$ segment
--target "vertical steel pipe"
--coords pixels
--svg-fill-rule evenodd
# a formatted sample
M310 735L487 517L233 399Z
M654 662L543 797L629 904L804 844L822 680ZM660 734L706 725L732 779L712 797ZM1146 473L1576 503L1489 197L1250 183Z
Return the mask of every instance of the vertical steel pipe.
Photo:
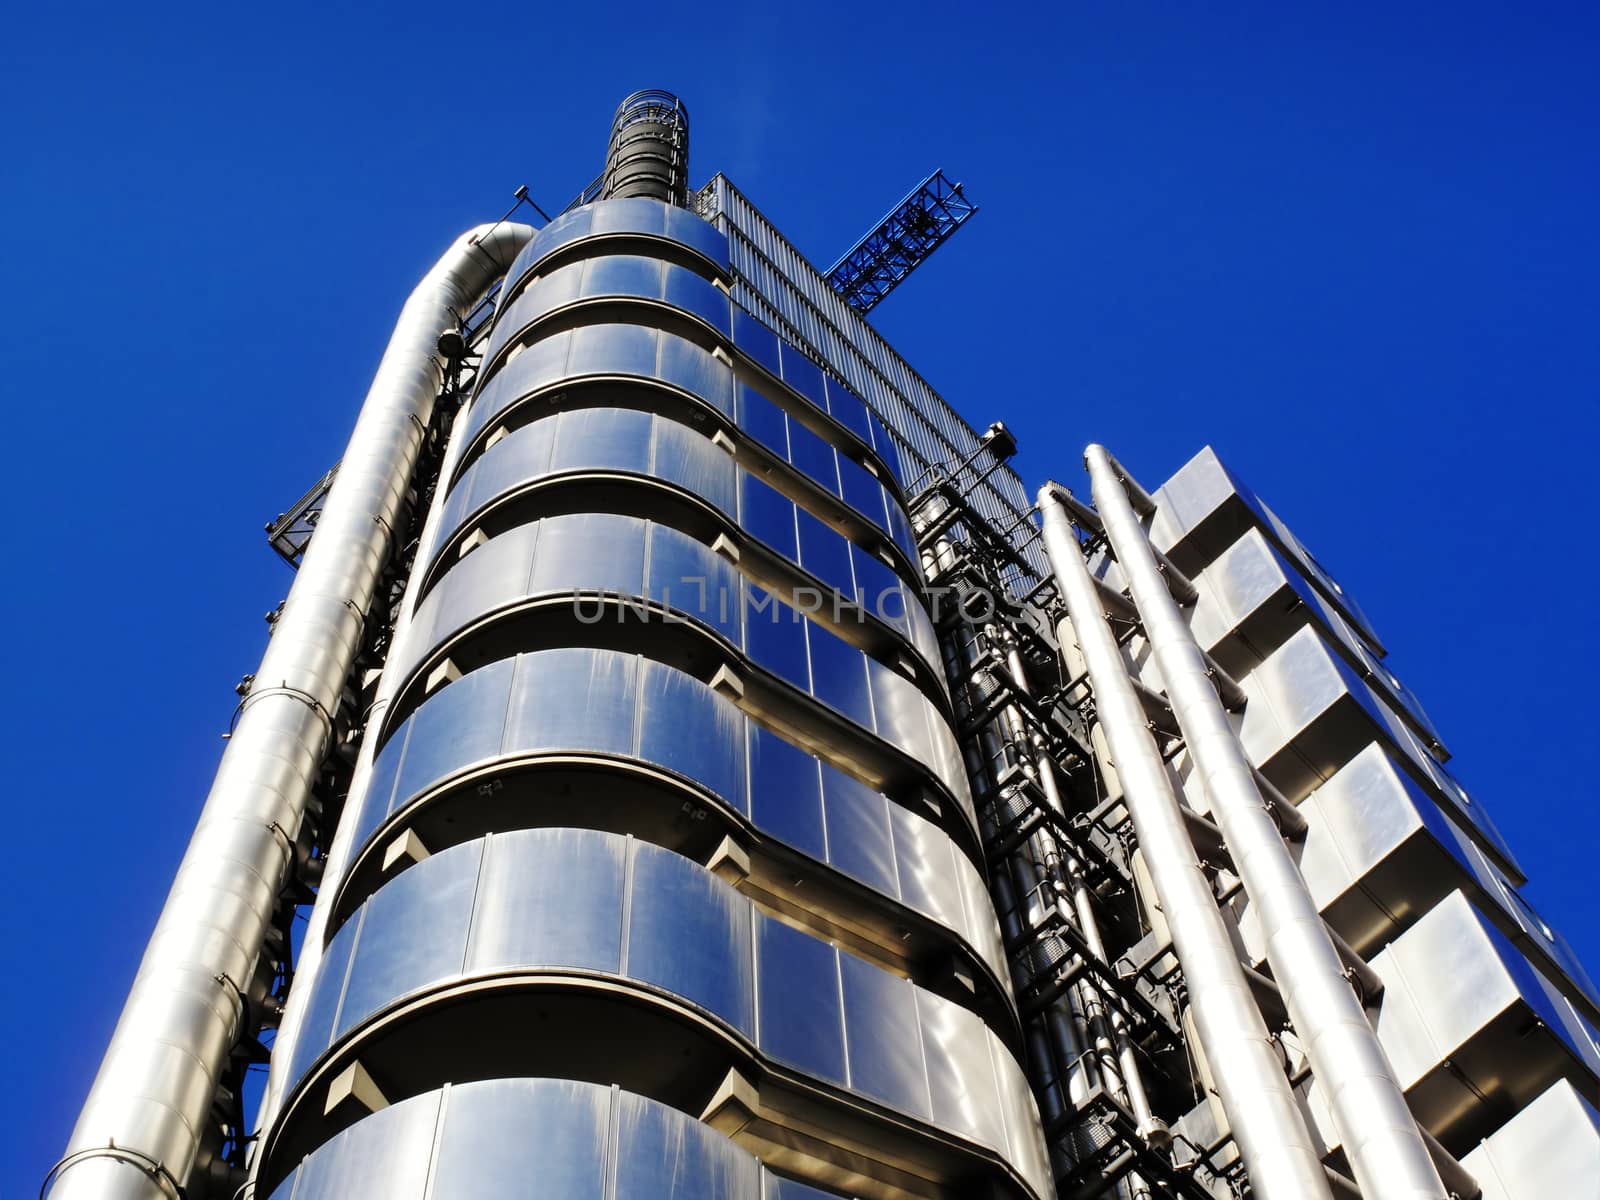
M1188 986L1194 1021L1255 1194L1265 1200L1332 1200L1327 1178L1210 887L1200 867L1172 783L1114 635L1106 620L1068 515L1051 484L1038 493L1046 552L1072 626L1070 634L1084 654L1099 716L1122 783L1124 797Z
M1261 921L1269 962L1317 1080L1326 1091L1332 1115L1357 1182L1367 1200L1441 1200L1447 1194L1405 1098L1294 859L1278 831L1241 744L1207 670L1206 659L1167 584L1119 470L1103 447L1091 444L1086 453L1094 500L1117 560L1127 580L1175 716L1244 889Z
M234 728L201 815L93 1085L49 1190L51 1200L166 1200L180 1195L205 1133L216 1086L243 1024L245 995L291 866L295 843L315 780L330 745L334 716L365 632L364 628L443 375L436 354L437 338L472 308L532 234L526 226L481 226L458 240L409 297L373 381L313 537Z

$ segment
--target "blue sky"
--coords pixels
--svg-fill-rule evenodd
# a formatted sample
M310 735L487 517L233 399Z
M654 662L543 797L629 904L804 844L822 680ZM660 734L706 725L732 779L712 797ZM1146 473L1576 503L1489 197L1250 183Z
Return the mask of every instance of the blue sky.
M1080 480L1080 448L1101 439L1152 485L1209 442L1281 512L1364 605L1455 752L1458 777L1492 809L1533 879L1527 894L1598 968L1590 673L1596 670L1593 451L1600 344L1597 15L1587 6L1206 5L1064 4L1025 18L963 5L627 8L609 15L597 6L28 6L9 15L0 57L0 251L13 513L3 530L11 813L3 1024L11 1033L0 1133L0 1195L30 1196L68 1133L214 769L240 675L253 670L288 577L259 530L337 457L401 301L459 230L499 214L522 183L549 209L596 174L612 107L638 86L674 88L691 106L695 181L722 169L814 260L826 264L934 166L965 182L983 212L877 313L879 328L978 426L1003 416L1021 437L1023 474Z

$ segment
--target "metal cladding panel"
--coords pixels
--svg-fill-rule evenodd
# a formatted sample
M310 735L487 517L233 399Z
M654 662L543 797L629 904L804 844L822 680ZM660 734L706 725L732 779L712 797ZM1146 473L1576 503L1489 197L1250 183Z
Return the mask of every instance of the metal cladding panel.
M1279 518L1246 486L1235 478L1209 446L1198 453L1152 495L1158 507L1150 526L1150 541L1183 571L1193 576L1225 550L1252 524L1262 528L1295 562L1299 571L1333 603L1380 655L1386 652L1358 605Z
M934 463L952 466L977 450L979 435L887 342L870 324L836 294L825 278L720 174L700 194L701 211L729 235L735 300L836 373L892 431L902 454L910 460L909 475L915 476ZM1023 483L1009 467L1002 467L977 489L972 501L984 516L1004 527L1032 508ZM1045 570L1041 552L1031 546L1023 552L1039 575Z
M1565 1079L1550 1088L1464 1158L1461 1165L1483 1186L1483 1200L1552 1200L1600 1196L1600 1111Z
M1305 581L1259 529L1250 529L1193 579L1200 596L1190 621L1197 641L1227 671L1237 677L1249 671L1301 627L1313 622L1361 675L1396 705L1429 746L1443 749L1439 736L1417 698L1379 659L1333 605Z
M1487 848L1511 871L1518 871L1514 857L1482 805L1472 799L1420 743L1413 732L1322 639L1315 629L1308 626L1298 631L1240 682L1249 700L1238 732L1251 761L1293 801L1332 778L1333 774L1376 737L1397 750L1408 770L1471 824Z
M1371 962L1385 985L1378 1026L1379 1037L1418 1116L1446 1143L1499 1121L1506 1105L1521 1107L1562 1076L1592 1090L1600 1076L1600 1050L1594 1031L1539 972L1457 892L1446 898Z
M364 853L389 817L446 788L462 772L494 762L571 751L620 755L679 776L771 836L944 925L970 946L1001 980L1008 976L998 925L978 871L942 830L746 718L738 708L700 681L658 663L607 650L568 648L534 652L472 672L426 700L375 757L373 777L400 778L405 784L394 792L369 790L359 802L352 853ZM863 828L882 826L882 835L871 850L854 840ZM489 750L462 730L498 730ZM827 804L823 803L822 773L828 775ZM493 686L476 686L479 676L492 680ZM893 811L885 826L885 805Z
M469 979L506 978L527 969L590 972L664 993L709 1015L752 1045L826 1082L848 1089L999 1153L1042 1195L1048 1184L1027 1134L1018 1142L976 1098L1022 1088L1009 1107L1032 1108L1018 1069L996 1070L1005 1047L977 1014L801 933L774 931L775 921L703 867L670 851L615 834L566 829L538 829L494 835L428 856L379 889L333 940L348 943L351 967L333 1026L343 1037L359 1039L364 1024L402 999ZM548 904L544 878L562 880L560 910L585 924L576 930L550 919L523 920L536 905ZM603 951L612 925L620 931L620 962ZM313 1002L341 980L321 973L313 983ZM794 1025L796 999L805 997L809 1015ZM841 1021L832 1020L830 995L840 997ZM424 1132L407 1124L407 1137L425 1142Z
M1485 914L1593 1016L1600 1019L1600 997L1565 941L1544 923L1477 845L1418 786L1380 744L1372 743L1299 804L1309 826L1300 866L1315 901L1332 925L1359 952L1366 952L1391 940L1453 890L1463 889ZM1246 919L1241 930L1260 958L1253 923Z
M573 1200L747 1200L833 1196L825 1191L772 1178L755 1158L706 1125L669 1106L619 1089L565 1079L513 1078L458 1084L405 1100L364 1118L310 1155L272 1194L272 1200L482 1200L488 1196L538 1195Z

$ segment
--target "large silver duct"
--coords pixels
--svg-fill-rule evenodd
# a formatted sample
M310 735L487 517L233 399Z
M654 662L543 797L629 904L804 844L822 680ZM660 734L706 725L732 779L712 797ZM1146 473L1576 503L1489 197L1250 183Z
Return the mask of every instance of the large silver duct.
M1328 1102L1354 1176L1366 1200L1441 1200L1447 1193L1381 1045L1345 972L1345 966L1289 850L1278 831L1241 744L1208 673L1205 657L1167 584L1126 488L1130 482L1101 445L1091 445L1086 453L1095 504L1130 589L1175 716L1244 889L1261 920L1267 956L1290 1017Z
M276 1040L256 1121L263 1134L271 1128L281 1107L295 1045L327 940L329 905L316 904L309 915L295 967L295 988L291 990ZM358 755L346 804L347 811L359 811L369 783L377 744L376 734L402 680L387 670L381 676L363 721L366 729ZM466 448L466 440L458 435L471 409L464 405L458 413L444 449L437 487L419 539L417 563L427 562L435 543L450 493L444 482L452 479ZM356 831L353 823L341 822L329 844L319 894L336 897L348 870ZM411 622L417 603L417 588L408 587L401 600L390 643L396 644ZM250 1170L252 1180L261 1166L259 1157L252 1155Z
M1075 640L1085 656L1099 719L1120 778L1126 804L1184 975L1198 1034L1255 1193L1264 1200L1332 1200L1329 1183L1214 896L1201 869L1172 784L1116 640L1107 621L1072 526L1053 484L1038 492L1046 552L1072 626L1062 641Z
M314 782L330 745L333 722L405 501L422 440L443 376L435 355L438 339L475 305L533 233L523 225L481 226L460 237L409 297L374 379L312 539L222 758L214 783L93 1085L47 1194L55 1200L173 1200L195 1163L218 1080L239 1032L258 955L292 865L295 842Z

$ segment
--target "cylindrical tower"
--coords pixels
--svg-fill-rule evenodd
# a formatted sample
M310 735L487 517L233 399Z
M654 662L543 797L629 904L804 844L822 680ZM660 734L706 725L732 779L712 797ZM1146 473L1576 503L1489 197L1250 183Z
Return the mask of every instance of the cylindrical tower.
M675 95L659 90L640 90L624 100L613 117L600 198L649 198L682 206L687 200L687 176L689 120L686 106Z

